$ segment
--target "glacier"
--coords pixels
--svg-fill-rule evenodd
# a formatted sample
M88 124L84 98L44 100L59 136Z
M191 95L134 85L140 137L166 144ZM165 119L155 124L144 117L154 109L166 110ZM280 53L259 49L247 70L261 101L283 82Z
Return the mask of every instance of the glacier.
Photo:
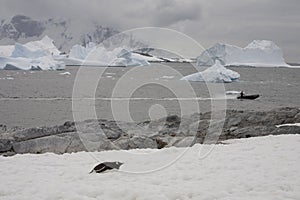
M207 69L201 72L199 72L186 76L180 79L182 80L196 82L202 82L221 83L230 83L236 81L240 78L240 74L232 70L228 69L224 67L219 60L216 60L216 62L214 65Z
M214 64L218 59L224 66L242 66L265 67L290 67L285 61L283 57L283 52L274 42L266 40L255 40L249 44L244 48L232 45L226 44L218 43L212 47L204 51L197 59L197 66L210 66Z
M147 66L151 64L149 64L150 58L146 60L146 57L130 51L125 48L118 47L113 49L114 50L109 50L102 46L98 46L94 43L89 43L86 47L79 45L75 45L72 47L68 56L62 59L67 65L75 65L98 66Z
M11 69L17 70L15 69L28 70L61 70L65 68L64 62L55 60L53 56L57 56L61 53L55 46L52 39L47 36L45 36L42 40L29 42L25 44L16 43L11 49L11 47L6 50L4 45L0 49L4 49L3 51L4 53L0 55L0 69L13 70Z

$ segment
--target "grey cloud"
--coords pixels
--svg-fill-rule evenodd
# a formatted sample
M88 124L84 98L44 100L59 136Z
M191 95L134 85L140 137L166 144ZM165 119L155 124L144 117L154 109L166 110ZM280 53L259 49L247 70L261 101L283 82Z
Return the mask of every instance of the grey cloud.
M201 8L199 3L186 4L185 2L181 1L179 2L178 2L166 5L165 4L160 7L158 7L157 12L152 21L155 26L168 26L173 24L176 23L187 20L196 20L200 19L201 13Z
M300 43L299 37L300 33L300 0L245 0L241 1L231 0L153 0L87 0L64 0L60 1L46 0L0 0L0 18L8 18L15 14L24 14L38 19L51 17L60 18L67 18L78 21L78 26L83 28L87 21L91 19L101 24L114 27L120 30L124 30L137 27L152 26L166 27L176 29L185 33L192 37L207 47L217 42L226 42L243 46L255 39L272 39L284 49L287 60L292 61L300 61L297 55L300 55L299 47Z
M152 1L139 1L138 6L137 4L129 11L125 13L127 17L134 21L137 19L139 19L141 23L139 24L146 26L155 26L164 27L172 25L182 21L193 20L199 20L201 16L201 7L199 2L195 1L173 0L157 0L154 5Z

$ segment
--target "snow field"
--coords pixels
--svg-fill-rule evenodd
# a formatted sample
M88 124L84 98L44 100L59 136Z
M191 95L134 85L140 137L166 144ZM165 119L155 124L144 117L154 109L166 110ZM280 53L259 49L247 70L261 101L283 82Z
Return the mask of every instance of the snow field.
M120 199L129 200L138 199L142 200L151 199L168 199L172 200L183 199L275 199L300 199L300 172L299 165L300 135L287 135L285 136L273 136L226 141L222 144L216 145L208 156L200 159L199 152L202 148L208 148L212 146L196 145L188 149L178 148L173 148L157 150L150 150L112 151L92 153L87 152L59 155L52 154L32 155L19 155L7 158L0 157L1 180L0 195L0 200L37 199L45 199L49 200L60 199ZM112 171L101 174L87 174L95 165L104 161L120 161L124 163L120 171ZM169 166L159 170L154 169L171 162L185 151L186 151L179 159ZM155 172L142 173L153 168Z

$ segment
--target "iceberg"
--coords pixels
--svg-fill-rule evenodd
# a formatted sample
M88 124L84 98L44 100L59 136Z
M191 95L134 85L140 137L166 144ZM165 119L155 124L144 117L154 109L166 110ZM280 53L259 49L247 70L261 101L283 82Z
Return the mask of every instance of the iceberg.
M70 58L79 59L77 60L82 60L86 59L86 58L91 52L96 50L96 44L94 43L88 43L86 47L84 47L80 45L74 45L71 49L69 55Z
M164 60L159 58L155 56L153 56L149 54L145 54L138 52L134 52L133 51L132 56L135 59L146 60L148 62L164 62Z
M24 45L25 46L28 48L35 50L40 50L46 52L47 54L54 55L60 55L61 53L56 47L54 44L54 40L47 36L44 36L41 40L29 42Z
M147 59L143 56L136 53L133 53L126 49L118 47L110 51L103 47L102 46L98 47L94 43L90 43L85 47L78 45L73 46L70 51L69 56L63 59L67 65L76 65L99 66L145 66L150 65Z
M25 58L36 58L43 57L49 55L47 52L42 49L38 49L27 47L26 45L22 45L22 44L17 43L16 42L15 47L10 57L16 58L20 57Z
M240 74L234 71L230 70L226 68L217 60L215 64L211 67L201 72L195 73L181 78L181 80L189 81L202 82L221 83L230 83L236 81L240 78Z
M191 63L196 61L195 58L187 58L177 54L173 52L168 51L163 49L155 48L142 48L138 50L137 49L136 53L143 55L149 58L150 58L149 62L163 62L180 63Z
M53 45L53 40L46 36L42 40L30 42L25 44L21 44L17 43L13 46L13 50L9 53L10 48L0 55L0 69L13 70L19 69L22 70L61 70L65 68L64 62L55 60L54 57L60 54L60 51ZM5 49L5 46L2 46L0 49Z
M61 70L65 69L65 65L64 62L56 61L51 57L47 56L37 58L33 59L29 58L25 58L17 57L19 58L7 57L1 57L0 55L0 69L9 70Z
M14 50L14 45L7 45L3 46L0 46L0 56L7 57L11 56L11 55Z
M61 55L60 54L61 52L55 47L54 42L52 39L47 36L45 36L42 40L29 42L25 44L21 44L17 43L15 44L14 49L11 54L11 57L19 57L34 58L46 56L50 55L55 56Z
M120 52L117 54L117 58L112 64L116 63L116 65L127 66L146 66L150 65L148 61L143 57L140 57L140 56L125 49L120 50L119 48Z
M266 40L255 40L249 44L244 48L239 47L231 45L219 43L208 49L203 52L197 59L197 66L210 66L214 64L218 59L223 65L228 66L242 66L265 67L290 67L285 61L283 57L283 52L274 42Z

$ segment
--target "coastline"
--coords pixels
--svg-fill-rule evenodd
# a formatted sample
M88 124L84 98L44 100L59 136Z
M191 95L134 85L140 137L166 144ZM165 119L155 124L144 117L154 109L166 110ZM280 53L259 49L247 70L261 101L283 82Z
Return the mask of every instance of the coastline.
M226 110L226 118L222 121L211 119L211 112L190 115L181 118L175 115L173 115L157 120L138 123L133 123L107 120L103 119L93 120L88 120L81 122L72 122L68 121L61 125L45 127L26 128L14 130L5 130L5 126L2 126L2 132L0 135L0 152L4 155L8 156L18 154L31 153L36 154L52 152L59 154L87 151L126 150L135 149L142 149L146 148L159 149L170 147L187 147L195 145L196 143L205 144L213 144L232 139L236 139L265 136L270 135L283 135L300 134L300 126L296 125L300 122L300 108L293 108L286 107L267 111L248 111ZM211 136L217 133L216 125L220 125L222 132L214 138ZM284 124L289 124L289 126L284 126Z

